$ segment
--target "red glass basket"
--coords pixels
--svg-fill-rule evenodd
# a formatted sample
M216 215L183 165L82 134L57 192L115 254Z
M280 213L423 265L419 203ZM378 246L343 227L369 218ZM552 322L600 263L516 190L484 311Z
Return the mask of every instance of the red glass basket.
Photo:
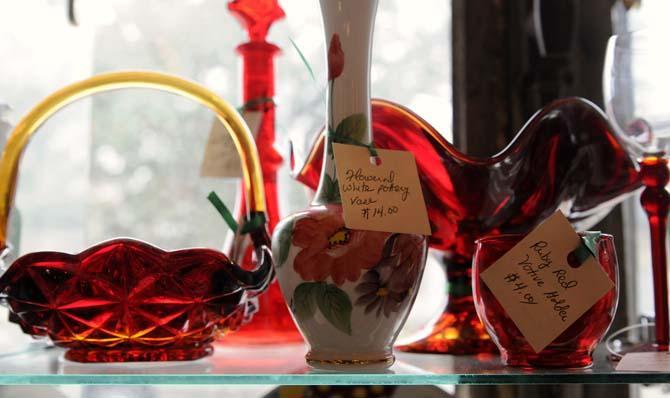
M476 242L476 250L473 262L473 292L477 314L485 326L489 334L499 349L504 363L511 366L528 367L548 367L577 368L590 366L593 362L592 355L597 345L613 321L618 301L618 268L616 252L612 235L601 235L598 239L596 249L596 259L616 286L606 294L550 344L537 354L528 343L513 321L480 277L481 273L491 266L525 237L521 234L483 237Z
M194 99L213 110L232 136L242 160L248 213L241 232L249 234L254 245L257 262L255 269L247 271L216 250L196 248L167 252L141 241L123 238L103 242L75 255L55 252L41 252L24 255L15 261L0 279L0 294L11 310L10 320L20 325L24 332L36 336L48 336L56 345L68 348L65 358L83 362L103 362L189 360L200 358L212 352L211 343L216 336L238 327L244 315L247 300L263 291L274 276L265 219L265 202L259 158L249 129L234 109L213 93L196 84L173 76L152 72L116 72L96 76L61 89L33 108L20 122L10 137L0 160L0 247L7 251L7 220L13 201L20 157L29 139L48 118L64 106L86 95L125 87L143 87L159 89Z

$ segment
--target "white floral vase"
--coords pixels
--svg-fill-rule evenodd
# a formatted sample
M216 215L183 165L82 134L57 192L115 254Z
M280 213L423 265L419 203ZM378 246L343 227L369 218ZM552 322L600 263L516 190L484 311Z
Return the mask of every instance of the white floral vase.
M331 144L337 142L367 146L372 142L370 115L370 60L373 26L378 0L320 0L328 51L328 95L327 114L328 136L319 188L312 204L308 210L291 215L279 223L272 238L277 277L286 301L299 328L310 348L306 358L310 366L323 369L386 368L394 362L392 346L408 315L417 293L427 254L427 238L422 235L353 230L345 227Z

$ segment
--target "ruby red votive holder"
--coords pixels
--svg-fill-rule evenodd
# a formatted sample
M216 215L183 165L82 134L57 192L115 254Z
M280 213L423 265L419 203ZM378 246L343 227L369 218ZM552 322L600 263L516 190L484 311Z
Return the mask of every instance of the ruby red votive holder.
M519 367L581 368L591 366L593 362L592 354L612 323L617 307L619 286L618 279L618 265L614 241L611 235L601 234L597 242L596 251L596 260L614 283L616 287L608 292L552 342L539 352L535 352L514 322L481 278L481 273L491 266L526 236L520 233L485 237L476 241L476 249L473 264L473 293L477 314L500 352L504 365Z

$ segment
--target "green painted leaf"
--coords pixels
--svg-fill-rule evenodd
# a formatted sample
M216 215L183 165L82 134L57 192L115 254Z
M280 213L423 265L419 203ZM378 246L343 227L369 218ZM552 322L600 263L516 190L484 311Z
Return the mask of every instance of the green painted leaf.
M352 304L347 294L335 285L327 284L316 298L319 309L326 319L336 328L344 333L351 335L351 322Z
M334 152L333 151L333 143L338 142L337 139L335 131L329 126L328 128L328 132L326 138L328 141L328 145L326 145L327 151L327 155L332 157Z
M323 187L322 187L326 200L329 201L332 194L331 192L332 186L332 180L329 175L325 174L323 174Z
M330 203L341 203L341 198L339 188L337 180L332 179L328 174L324 174L324 185L326 200Z
M296 221L292 221L287 225L282 230L278 232L277 242L279 247L278 248L279 252L278 252L276 265L278 268L284 265L288 257L290 251L292 235L295 222Z
M367 118L365 114L360 113L351 115L342 120L337 127L335 132L336 136L347 136L359 142L363 142L366 141Z
M314 283L303 283L297 286L294 292L292 300L292 310L298 319L303 320L311 319L314 315L316 310L316 301L317 297L321 296L325 284L321 282Z

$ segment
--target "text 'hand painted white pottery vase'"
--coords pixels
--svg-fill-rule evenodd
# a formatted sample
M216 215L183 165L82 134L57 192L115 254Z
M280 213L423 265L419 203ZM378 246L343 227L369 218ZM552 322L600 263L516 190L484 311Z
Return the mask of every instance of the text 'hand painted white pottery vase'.
M370 92L369 81L372 34L378 0L321 0L327 48L328 72L328 93L327 114L328 138L319 187L310 209L285 218L276 228L273 239L274 256L277 262L277 276L284 296L295 320L310 347L306 360L311 366L322 369L381 368L390 366L394 361L392 346L408 315L416 295L426 259L427 239L422 235L355 230L345 228L332 148L333 142L367 146L372 142L370 116Z

